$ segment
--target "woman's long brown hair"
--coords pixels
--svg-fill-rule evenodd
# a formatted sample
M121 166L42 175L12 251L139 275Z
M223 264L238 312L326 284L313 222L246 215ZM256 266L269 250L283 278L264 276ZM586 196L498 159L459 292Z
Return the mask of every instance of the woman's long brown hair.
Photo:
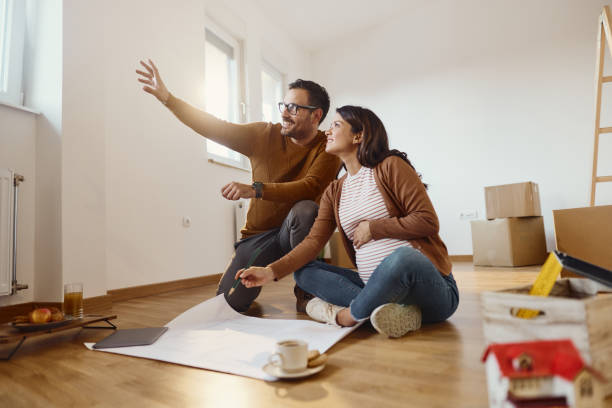
M414 167L408 158L406 153L395 149L390 149L386 130L381 120L369 109L357 106L347 105L335 109L345 121L351 125L351 131L355 134L362 133L362 140L358 147L357 153L357 157L360 164L371 169L375 167L386 158L390 156L397 156L409 164L414 170ZM427 184L423 183L426 189ZM421 173L417 174L421 177Z

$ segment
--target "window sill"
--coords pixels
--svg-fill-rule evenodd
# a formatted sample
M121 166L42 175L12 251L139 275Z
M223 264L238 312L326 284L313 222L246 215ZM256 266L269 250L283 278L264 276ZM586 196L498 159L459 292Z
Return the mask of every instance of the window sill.
M16 105L1 101L0 102L0 106L4 106L17 110L19 110L31 113L36 115L40 115L40 112L37 111L27 107L23 106Z
M209 154L208 161L210 163L211 163L240 170L250 173L251 173L251 169L243 166L237 163L233 162L229 160L225 160L221 157L213 156Z

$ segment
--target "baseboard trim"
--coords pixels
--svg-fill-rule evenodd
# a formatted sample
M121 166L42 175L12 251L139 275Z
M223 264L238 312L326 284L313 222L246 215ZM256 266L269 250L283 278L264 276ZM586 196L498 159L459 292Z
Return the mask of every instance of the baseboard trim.
M451 262L473 262L473 255L449 255Z
M222 275L219 274L159 283L112 290L108 291L106 295L87 298L83 299L83 307L86 314L98 314L111 312L113 303L130 299L159 294L176 290L184 289L218 283ZM15 316L22 315L26 315L35 308L42 307L55 307L62 308L62 302L28 302L17 304L4 306L0 307L0 323L4 323L12 321Z
M112 297L112 303L141 297L154 295L177 290L184 289L212 284L217 284L221 278L221 274L211 275L166 282L130 287L120 289L108 290L108 295Z
M98 297L85 298L83 301L83 308L85 314L104 314L112 312L112 296L108 295L96 296Z

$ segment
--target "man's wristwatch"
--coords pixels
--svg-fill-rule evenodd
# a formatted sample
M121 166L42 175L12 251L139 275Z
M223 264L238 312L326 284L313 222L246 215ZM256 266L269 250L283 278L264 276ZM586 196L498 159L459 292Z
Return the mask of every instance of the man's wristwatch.
M263 194L263 183L259 182L254 182L252 185L255 191L255 198L259 199L262 198Z

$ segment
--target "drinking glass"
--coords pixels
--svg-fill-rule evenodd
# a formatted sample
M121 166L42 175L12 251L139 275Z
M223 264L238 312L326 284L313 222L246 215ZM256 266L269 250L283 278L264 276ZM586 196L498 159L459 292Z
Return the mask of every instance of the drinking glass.
M75 319L83 317L83 283L69 283L64 285L64 294L63 311L66 316L69 316Z

